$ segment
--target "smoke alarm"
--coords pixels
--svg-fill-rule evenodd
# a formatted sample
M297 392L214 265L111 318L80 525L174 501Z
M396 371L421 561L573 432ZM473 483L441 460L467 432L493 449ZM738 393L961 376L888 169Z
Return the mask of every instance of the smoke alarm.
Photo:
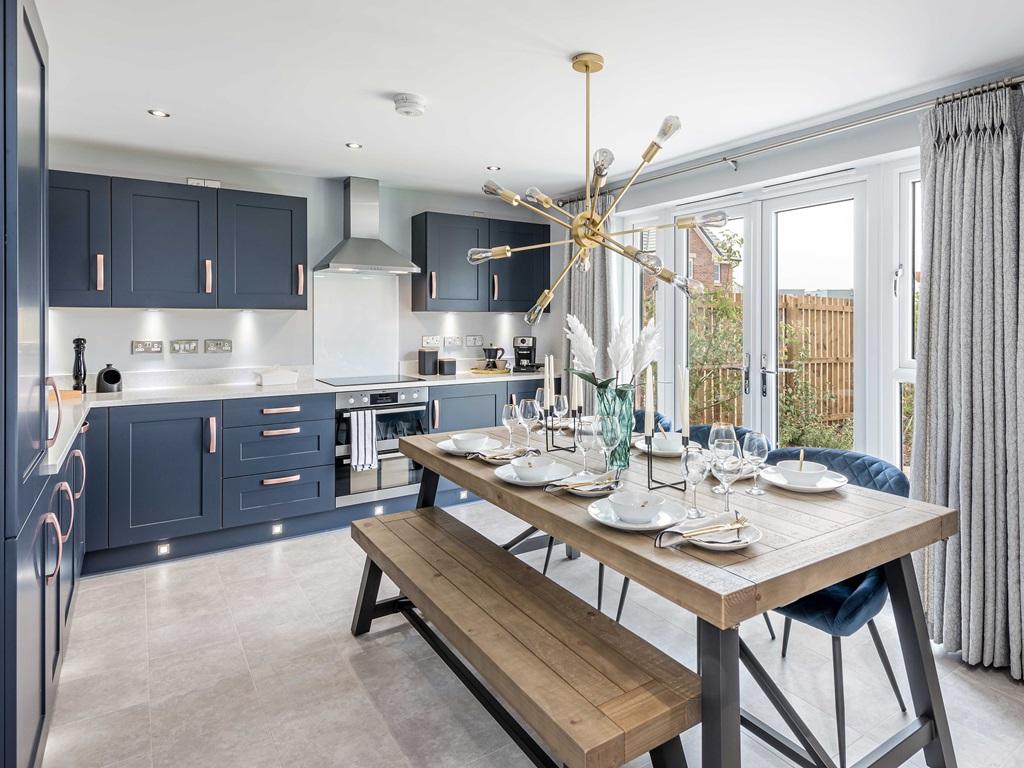
M406 117L420 117L425 113L426 107L426 100L421 96L409 93L399 93L394 96L395 111L399 114Z

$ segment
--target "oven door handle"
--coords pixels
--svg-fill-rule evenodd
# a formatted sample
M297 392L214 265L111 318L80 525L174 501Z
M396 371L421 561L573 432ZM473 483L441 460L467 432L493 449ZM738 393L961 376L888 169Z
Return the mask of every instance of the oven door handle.
M425 403L421 405L396 408L384 407L376 408L378 417L382 415L401 413L406 413L426 411L427 407ZM349 418L354 411L340 411L341 418Z
M400 458L407 458L403 453L399 452L392 452L394 453L378 454L378 461L385 461ZM341 464L346 466L352 463L350 457L342 458Z

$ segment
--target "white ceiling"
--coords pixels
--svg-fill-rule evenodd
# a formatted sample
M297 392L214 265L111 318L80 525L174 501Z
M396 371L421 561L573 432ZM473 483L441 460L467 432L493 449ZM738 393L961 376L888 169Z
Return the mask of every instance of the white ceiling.
M618 174L631 170L665 113L679 114L685 126L658 159L664 161L933 85L956 82L961 76L1021 60L1024 20L1018 0L908 0L862 0L856 3L824 3L819 0L736 0L730 4L640 0L574 2L425 0L37 0L50 48L50 129L55 136L241 162L258 167L328 177L354 174L375 177L392 186L474 191L489 174L520 191L532 183L556 193L580 186L583 168L583 77L570 70L568 57L582 49L603 53L608 67L593 78L593 143L614 149ZM390 100L399 90L420 93L430 101L426 116L416 119L399 117ZM173 113L164 121L146 115L153 106ZM359 152L344 148L347 140L366 144ZM483 169L492 162L504 168L498 175Z

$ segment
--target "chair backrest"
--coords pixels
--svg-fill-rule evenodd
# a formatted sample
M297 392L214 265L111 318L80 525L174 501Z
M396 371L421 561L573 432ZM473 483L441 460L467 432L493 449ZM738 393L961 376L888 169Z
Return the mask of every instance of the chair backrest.
M705 448L709 448L708 442L712 425L706 424L700 425L691 425L689 433L689 441L698 443ZM742 448L744 437L753 430L743 426L739 426L735 428L738 442ZM770 442L768 447L771 448Z
M656 411L654 415L655 429L656 431L659 424L667 432L672 432L672 424L671 420L661 413ZM644 409L636 409L634 413L634 432L642 433L644 428L644 423L645 413Z
M907 497L909 496L909 480L899 468L880 458L857 452L830 448L804 448L805 459L825 465L829 469L843 475L855 485ZM783 460L798 459L801 448L797 447L777 448L770 452L767 460L767 464L775 464Z

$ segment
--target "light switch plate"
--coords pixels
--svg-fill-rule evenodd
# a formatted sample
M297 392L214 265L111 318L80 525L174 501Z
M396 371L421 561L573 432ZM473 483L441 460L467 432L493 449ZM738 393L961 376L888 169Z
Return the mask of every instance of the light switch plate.
M465 335L465 347L483 347L483 335Z
M204 352L208 354L227 353L232 353L232 339L204 339Z
M174 339L169 342L170 354L197 354L199 350L198 339Z
M163 340L132 340L131 345L131 354L163 354Z
M448 348L457 347L463 346L463 336L444 336L444 346Z
M430 336L421 336L421 346L426 347L435 347L439 348L441 345L442 337L439 335L434 335Z

